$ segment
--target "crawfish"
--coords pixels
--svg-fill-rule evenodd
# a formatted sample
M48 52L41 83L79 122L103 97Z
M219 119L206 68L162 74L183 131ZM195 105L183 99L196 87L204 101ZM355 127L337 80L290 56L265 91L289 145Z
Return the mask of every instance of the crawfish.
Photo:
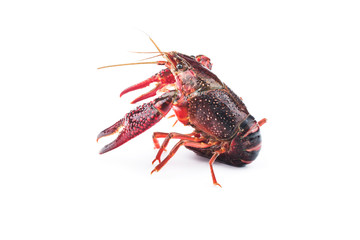
M152 163L159 162L151 173L159 171L173 156L182 145L202 156L208 157L213 184L220 186L216 179L213 168L214 160L233 166L242 166L250 163L258 156L261 146L260 126L265 123L267 119L263 119L258 122L249 113L241 98L239 97L211 71L212 65L209 58L203 55L189 56L175 51L167 52L162 52L150 37L150 39L166 61L147 62L113 65L104 67L151 63L167 67L148 79L124 90L120 96L132 91L146 87L151 83L157 83L155 88L135 99L133 103L155 96L160 92L165 92L150 102L143 104L127 114L113 125L99 133L97 139L119 132L118 137L112 142L103 147L99 154L105 153L118 147L147 130L167 115L172 108L179 122L193 127L194 131L188 134L156 132L152 135L155 148L159 149L157 155ZM161 156L171 139L179 140L162 161ZM158 143L158 138L164 138L162 145Z

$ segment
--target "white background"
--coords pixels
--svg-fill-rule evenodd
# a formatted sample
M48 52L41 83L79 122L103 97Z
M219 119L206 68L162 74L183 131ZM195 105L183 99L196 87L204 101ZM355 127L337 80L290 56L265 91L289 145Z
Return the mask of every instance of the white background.
M0 239L7 239L330 239L359 239L359 181L359 87L354 84L359 81L360 47L360 9L357 1L240 1L134 1L35 1L3 1L0 6L1 37L0 52L1 151L0 170ZM120 99L119 94L123 89L158 72L162 67L154 65L143 65L97 70L99 66L137 61L150 55L129 53L129 51L156 51L142 30L151 36L163 51L174 50L188 54L204 54L210 57L214 65L213 72L243 98L250 112L259 120L265 116L269 122L262 127L263 149L256 161L245 168L236 168L218 163L214 164L216 176L223 188L213 186L207 160L181 148L171 161L158 173L150 175L152 161L156 155L151 138L152 132L156 131L189 133L191 129L178 125L172 129L173 119L165 119L148 131L117 149L104 155L99 155L98 150L114 138L103 139L96 144L96 135L134 108L129 102L148 89L129 94Z

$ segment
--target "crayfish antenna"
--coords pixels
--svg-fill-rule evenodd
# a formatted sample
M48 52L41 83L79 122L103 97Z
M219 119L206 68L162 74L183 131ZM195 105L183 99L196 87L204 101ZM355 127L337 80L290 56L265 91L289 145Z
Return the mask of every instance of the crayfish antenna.
M161 56L163 55L161 54L156 55L151 57L145 58L138 60L141 61L146 60L154 58Z
M167 52L162 52L160 49L150 36L148 35L149 38L154 45L157 49L159 52L160 53L162 53L162 56L171 64L174 69L175 69L175 67L172 61L171 62L166 53Z
M156 52L147 52L133 51L128 51L132 53L146 54L150 54L159 53L158 51ZM163 54L163 52L160 53Z
M157 45L149 35L149 38L151 41L155 46L159 52L159 53L163 53L162 52Z
M131 65L147 64L154 64L161 65L165 65L166 62L164 61L156 61L152 62L144 62L132 63L128 63L122 64L110 65L97 68L100 69L112 67L122 66Z
M120 64L104 66L97 68L100 69L112 67L124 66L131 65L150 64L165 65L166 63L166 61L155 61L153 62L144 62L130 63ZM158 51L159 55L147 58L140 60L140 61L153 58L155 57L162 56L169 62L171 63L174 68L176 68L175 67L171 61L169 59L166 53L167 52L162 52L157 45L149 35L148 34L150 41L154 44ZM158 53L156 52L146 52L149 53ZM138 53L146 53L144 52L135 52Z

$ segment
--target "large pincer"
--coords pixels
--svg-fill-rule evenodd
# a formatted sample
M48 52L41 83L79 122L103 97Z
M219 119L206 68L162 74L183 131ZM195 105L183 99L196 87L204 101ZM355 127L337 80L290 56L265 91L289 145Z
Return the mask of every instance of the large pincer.
M118 137L112 142L106 145L101 149L100 154L102 154L112 150L120 146L128 141L133 138L144 132L150 128L162 119L170 110L172 106L174 100L176 96L176 91L170 91L165 93L159 97L150 102L137 107L136 109L129 112L121 119L113 125L99 133L97 140L105 136L108 136L117 133L119 133Z

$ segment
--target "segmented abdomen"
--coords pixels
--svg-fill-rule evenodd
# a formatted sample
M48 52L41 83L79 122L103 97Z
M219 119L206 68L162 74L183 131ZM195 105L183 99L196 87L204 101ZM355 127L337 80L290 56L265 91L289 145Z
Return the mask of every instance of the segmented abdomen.
M220 155L217 160L224 163L235 166L242 166L250 163L255 160L258 155L261 148L261 139L260 128L253 116L249 115L239 126L239 133L235 136L231 142L229 151Z
M238 132L235 137L231 140L230 145L228 152L223 153L218 156L217 161L230 165L235 166L242 166L250 163L255 160L258 155L261 148L261 139L260 128L253 116L250 115L239 125ZM215 146L209 148L203 149L188 147L187 148L202 156L209 158L213 155L214 151L219 147Z

